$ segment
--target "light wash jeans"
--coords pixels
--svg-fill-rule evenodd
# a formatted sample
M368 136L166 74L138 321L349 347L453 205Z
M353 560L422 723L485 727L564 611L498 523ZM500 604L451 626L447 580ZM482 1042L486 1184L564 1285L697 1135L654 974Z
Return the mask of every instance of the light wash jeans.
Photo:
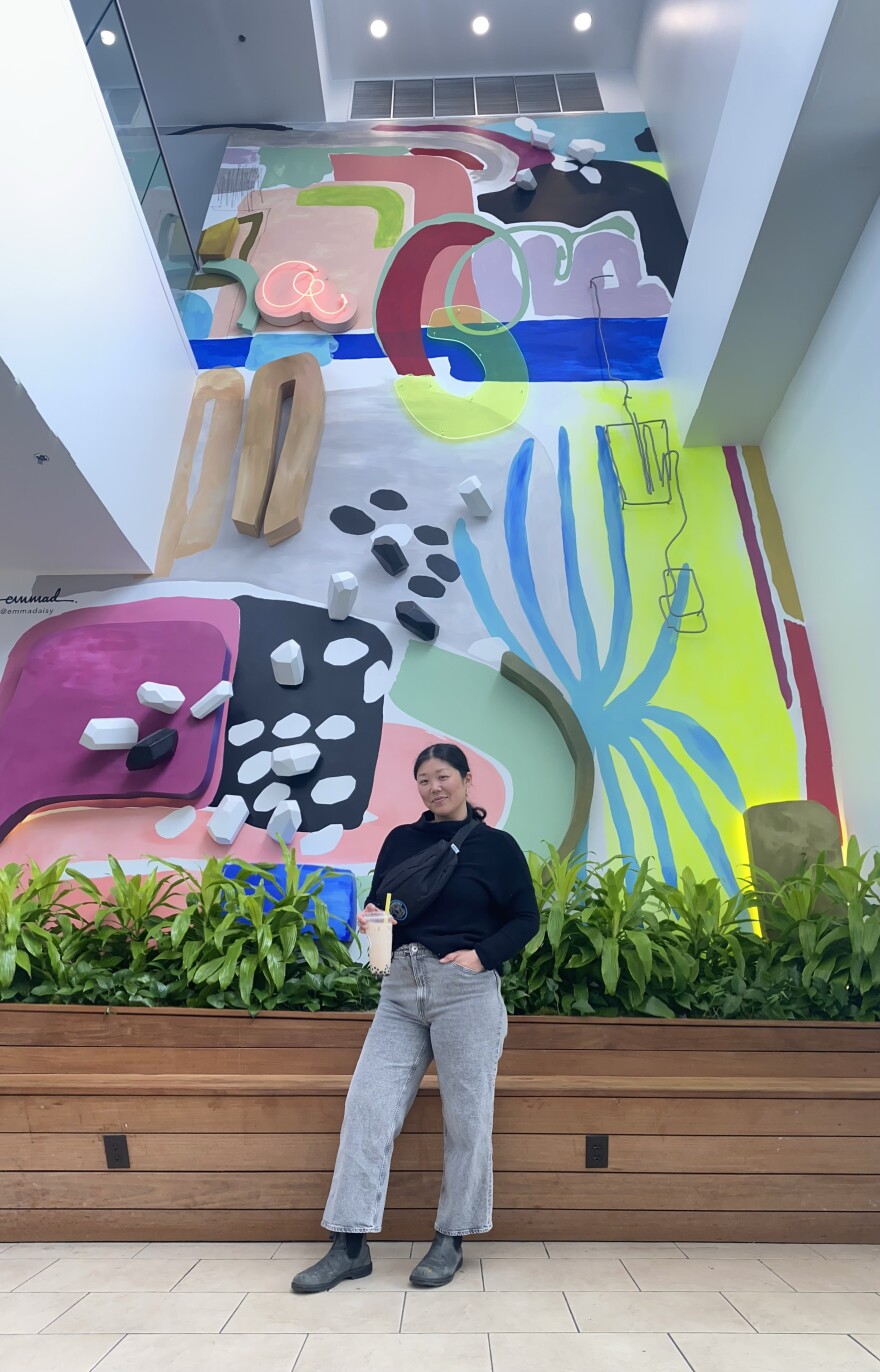
M492 1225L492 1140L495 1078L508 1023L497 971L472 972L454 964L445 964L419 944L406 944L396 952L349 1089L334 1174L322 1224L331 1232L378 1233L381 1229L393 1147L432 1058L436 1065L444 1120L444 1169L435 1229L453 1236L488 1232Z

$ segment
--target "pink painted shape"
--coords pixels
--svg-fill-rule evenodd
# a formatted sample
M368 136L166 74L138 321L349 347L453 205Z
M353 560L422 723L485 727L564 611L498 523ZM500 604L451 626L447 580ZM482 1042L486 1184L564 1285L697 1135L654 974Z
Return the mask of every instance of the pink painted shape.
M121 860L138 860L148 853L172 861L230 855L206 834L211 811L201 809L190 827L176 839L160 839L154 824L171 810L142 805L137 808L54 809L36 814L17 826L0 845L3 863L36 861L42 867L66 852L73 855L75 862L106 861L108 851ZM422 748L437 741L436 736L415 725L385 724L369 808L378 818L344 835L330 855L301 857L308 863L332 862L343 867L373 865L384 837L394 827L417 820L421 809L414 781L410 786L413 760ZM489 823L496 823L506 808L505 781L490 760L472 756L475 801L487 808ZM246 824L232 848L236 857L252 862L277 861L279 848L262 830Z
M468 125L431 123L430 128L431 133L450 132L466 135L476 141L483 139L500 144L517 155L520 169L552 163L554 156L552 151L539 148L524 140L502 132ZM398 135L403 132L424 132L424 125L383 124L374 125L375 131L388 132Z
M415 225L444 216L458 214L473 214L475 210L473 187L467 172L459 163L443 157L417 158L410 156L373 157L356 154L330 154L335 181L354 184L400 182L414 189L414 221ZM444 307L446 286L450 275L461 254L454 248L439 253L427 275L423 292L421 324L429 324L434 311ZM454 298L454 305L474 308L480 308L470 264L461 272Z
M338 290L320 268L305 260L290 260L278 264L269 270L258 282L255 295L257 307L264 319L282 326L288 326L307 321L328 332L344 332L353 326L357 312L357 301L353 296Z
M157 598L72 611L32 626L13 647L0 683L0 773L4 778L0 801L7 820L24 806L26 810L74 797L118 803L122 798L144 797L147 804L172 796L197 801L212 796L222 770L222 743L226 706L204 721L191 720L187 706L223 678L231 679L238 651L239 613L234 601L199 598ZM169 725L179 730L180 741L175 759L152 772L127 773L124 752L92 753L79 747L78 739L89 718L103 714L131 716L141 725L141 735ZM170 681L184 690L188 704L171 718L137 704L136 689L146 679ZM87 781L85 790L66 790L66 785ZM108 661L108 633L117 635ZM60 760L75 763L72 773ZM47 684L42 673L53 673Z

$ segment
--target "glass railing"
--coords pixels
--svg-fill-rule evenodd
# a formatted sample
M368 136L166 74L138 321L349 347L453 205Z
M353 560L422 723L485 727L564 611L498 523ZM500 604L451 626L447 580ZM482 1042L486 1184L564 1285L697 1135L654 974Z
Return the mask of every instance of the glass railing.
M179 304L199 266L197 254L186 227L122 14L115 0L71 0L117 139L174 296Z

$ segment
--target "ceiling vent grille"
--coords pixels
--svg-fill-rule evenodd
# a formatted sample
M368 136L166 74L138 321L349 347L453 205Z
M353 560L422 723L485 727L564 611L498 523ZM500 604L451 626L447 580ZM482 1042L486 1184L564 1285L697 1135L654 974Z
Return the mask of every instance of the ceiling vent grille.
M434 109L436 119L449 116L476 115L476 103L473 77L453 78L442 78L434 80Z
M351 119L382 120L445 119L478 115L499 118L521 115L550 115L555 113L600 111L604 108L596 76L592 73L568 73L481 77L455 77L396 80L358 80L353 83Z
M386 81L359 80L354 82L351 109L351 119L387 119L391 117L392 111L393 81Z
M518 113L515 78L511 77L475 77L477 110L480 115L506 115Z
M595 73L570 73L557 75L557 82L562 110L566 112L593 111L603 110L603 105L597 79Z
M434 100L433 81L428 79L394 81L393 118L404 120L415 118L434 118Z
M522 114L546 113L559 112L560 102L554 75L531 75L529 76L516 76L515 82L518 112Z

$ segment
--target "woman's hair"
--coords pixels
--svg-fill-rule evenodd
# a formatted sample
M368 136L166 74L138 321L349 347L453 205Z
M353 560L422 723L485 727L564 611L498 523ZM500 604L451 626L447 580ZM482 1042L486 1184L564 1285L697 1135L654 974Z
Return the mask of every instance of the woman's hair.
M418 779L418 773L421 767L426 761L435 760L446 762L464 778L469 774L470 768L468 760L462 749L457 745L450 743L437 743L425 748L418 756L415 761L413 771L414 778ZM473 806L468 803L469 815L482 823L486 820L486 811L481 807Z

